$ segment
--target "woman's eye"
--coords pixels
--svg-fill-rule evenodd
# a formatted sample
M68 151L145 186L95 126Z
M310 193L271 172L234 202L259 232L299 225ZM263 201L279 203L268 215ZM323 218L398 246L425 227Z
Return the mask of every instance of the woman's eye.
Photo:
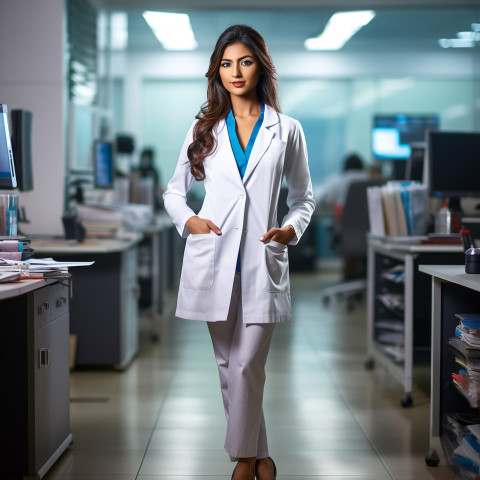
M253 64L253 62L249 60L246 60L242 61L241 65L245 66L249 66Z
M221 67L227 68L231 66L230 62L222 62L221 65Z

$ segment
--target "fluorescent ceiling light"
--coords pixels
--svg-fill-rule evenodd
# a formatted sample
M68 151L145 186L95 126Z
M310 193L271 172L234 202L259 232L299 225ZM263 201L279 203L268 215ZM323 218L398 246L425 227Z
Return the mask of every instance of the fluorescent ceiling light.
M457 38L462 39L476 41L480 41L480 33L477 33L472 31L468 31L466 32L457 32Z
M375 12L371 10L362 11L337 12L330 18L323 32L318 37L310 38L305 41L304 45L307 50L340 50L350 38L359 30L370 22L375 16Z
M476 43L480 41L480 24L476 23L471 24L472 31L465 31L457 32L456 37L458 38L449 39L445 38L438 41L441 48L471 48L475 47Z
M189 16L186 14L145 11L143 16L157 38L161 43L164 49L169 50L195 50L198 44L195 39L193 31L191 27Z
M439 45L443 48L471 48L475 46L475 41L473 40L458 38L454 38L456 39L440 39L439 41Z

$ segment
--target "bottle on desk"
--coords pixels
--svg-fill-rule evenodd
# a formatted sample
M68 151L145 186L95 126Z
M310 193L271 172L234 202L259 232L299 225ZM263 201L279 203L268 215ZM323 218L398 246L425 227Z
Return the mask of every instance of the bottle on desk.
M461 219L460 212L454 211L450 209L449 205L446 201L441 208L437 212L435 216L434 227L435 233L440 234L444 234L457 233L460 231Z

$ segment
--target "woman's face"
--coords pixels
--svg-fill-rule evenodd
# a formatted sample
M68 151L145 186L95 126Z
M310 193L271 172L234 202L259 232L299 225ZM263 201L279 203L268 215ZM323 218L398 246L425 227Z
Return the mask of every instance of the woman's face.
M256 86L260 78L260 66L250 49L246 47L243 43L238 42L228 46L225 50L220 64L219 73L223 85L231 95L256 98Z

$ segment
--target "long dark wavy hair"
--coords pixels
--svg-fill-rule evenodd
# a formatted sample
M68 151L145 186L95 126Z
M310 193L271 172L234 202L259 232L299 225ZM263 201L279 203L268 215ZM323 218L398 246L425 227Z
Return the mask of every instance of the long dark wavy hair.
M198 121L195 126L193 134L193 140L187 151L191 172L195 179L200 181L205 179L205 172L203 164L205 158L215 150L216 146L213 129L218 122L227 116L231 108L230 94L223 85L220 77L219 70L225 49L230 45L240 42L250 49L255 59L259 62L261 75L256 88L257 96L260 102L270 106L279 112L277 92L277 77L275 68L264 39L257 31L246 25L234 25L225 30L220 36L210 59L209 69L206 74L208 81L207 100L202 106L196 117Z

